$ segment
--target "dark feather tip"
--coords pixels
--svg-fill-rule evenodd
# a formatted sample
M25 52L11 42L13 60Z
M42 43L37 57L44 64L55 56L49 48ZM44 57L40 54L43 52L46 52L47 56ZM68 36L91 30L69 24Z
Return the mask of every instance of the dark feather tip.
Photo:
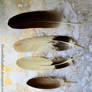
M57 69L60 69L68 67L70 64L68 63L63 63L65 64L55 65L56 70Z
M56 50L57 51L61 51L69 49L71 47L67 44L63 42L65 42L69 43L72 39L73 42L75 40L71 37L67 36L55 36L53 39L52 43Z
M61 24L59 22L61 21L61 17L62 17L60 13L56 11L31 11L33 12L28 12L20 14L17 15L9 19L8 24L10 27L18 29L33 28L53 28L57 26L59 25L57 24Z
M60 64L58 63L63 63L68 59L61 57L54 57L56 58L52 59L53 64L51 65Z
M61 51L69 49L69 46L66 44L62 42L57 42L52 45L55 47L56 51Z
M64 68L70 65L69 63L64 63L67 59L63 58L63 57L56 57L56 58L54 58L52 61L53 61L53 64L52 65L55 65L55 67L56 69L61 69L61 68ZM63 63L63 64L62 64Z
M52 39L58 41L70 42L68 41L73 40L73 38L68 36L56 36Z

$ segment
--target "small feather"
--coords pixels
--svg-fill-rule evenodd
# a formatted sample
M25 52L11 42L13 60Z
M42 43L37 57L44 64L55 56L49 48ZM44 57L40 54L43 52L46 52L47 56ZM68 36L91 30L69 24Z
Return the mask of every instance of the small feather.
M27 85L37 88L42 89L52 89L60 87L60 82L56 79L53 77L35 77L37 78L33 78L29 80L28 79Z
M60 13L55 10L51 10L49 11L36 11L28 12L20 14L17 15L9 19L8 24L10 27L18 29L33 28L52 28L56 27L60 24L61 18L62 17Z

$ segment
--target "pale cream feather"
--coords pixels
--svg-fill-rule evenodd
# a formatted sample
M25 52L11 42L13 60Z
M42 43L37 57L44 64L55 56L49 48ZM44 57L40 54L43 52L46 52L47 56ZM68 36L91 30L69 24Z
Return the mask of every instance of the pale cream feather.
M19 52L25 52L36 51L40 49L40 50L46 46L47 48L49 44L51 46L50 40L51 42L53 38L53 36L49 36L51 37L42 37L30 38L24 39L16 42L14 45L15 50Z
M44 70L55 69L55 66L48 66L51 65L53 63L50 59L37 57L31 57L33 58L29 57L25 57L27 58L22 58L16 61L18 62L16 64L20 67L25 69L34 70Z

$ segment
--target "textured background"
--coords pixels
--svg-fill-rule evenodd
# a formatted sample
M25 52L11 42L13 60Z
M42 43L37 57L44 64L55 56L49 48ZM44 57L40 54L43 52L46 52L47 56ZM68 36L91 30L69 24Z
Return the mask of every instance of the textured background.
M87 21L88 21L92 22L92 0L0 0L0 43L3 44L4 44L4 76L4 92L92 92L92 23L87 23ZM68 35L73 37L78 43L86 48L85 50L82 50L78 48L74 48L67 51L53 53L49 53L47 54L48 58L50 56L56 55L61 56L59 55L68 56L68 55L72 56L76 55L80 53L83 53L83 56L78 59L75 60L75 64L74 65L61 70L49 71L43 71L45 72L39 71L30 71L19 68L16 64L16 60L21 57L26 56L39 55L39 53L37 52L33 53L31 52L26 54L22 53L18 53L14 50L12 46L15 41L25 38L38 36L42 36L44 35ZM9 18L17 14L24 12L35 10L46 10L44 9L48 10L52 9L56 9L62 13L64 17L62 18L62 22L83 22L83 24L77 25L74 24L70 25L66 25L61 23L59 27L51 29L32 29L18 30L8 27L7 22ZM61 88L50 90L40 90L33 88L30 87L26 85L26 81L31 78L37 76L48 76L54 75L57 76L66 76L67 80L76 81L78 82L75 84L70 84L63 86L59 87Z

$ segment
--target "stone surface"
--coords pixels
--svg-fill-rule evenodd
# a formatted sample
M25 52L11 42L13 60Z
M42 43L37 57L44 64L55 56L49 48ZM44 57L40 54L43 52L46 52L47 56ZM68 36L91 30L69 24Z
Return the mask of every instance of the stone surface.
M0 43L3 44L4 44L4 76L4 92L92 92L92 0L0 0ZM23 53L18 53L14 50L12 46L15 41L25 38L38 36L42 36L44 35L66 35L71 36L81 45L85 47L85 49L74 48L69 50L65 52L56 52L50 53L46 56L51 57L49 56L50 54L52 58L54 56L52 55L65 56L73 56L83 53L83 56L75 60L75 64L71 66L64 69L57 70L53 71L38 71L40 72L33 71L29 71L19 68L16 64L16 60L21 57L26 56L38 55L40 53L31 53L31 52L27 54ZM62 13L63 15L62 20L59 27L51 29L27 29L23 30L15 29L10 28L7 24L9 18L17 14L24 12L35 10L49 10L52 9L56 9ZM40 90L28 87L26 84L26 81L33 77L38 76L49 76L64 76L70 81L75 81L78 83L74 84L69 84L59 87L61 88L50 90ZM68 24L63 24L63 22L82 22L82 24L72 24L66 25ZM1 84L0 86L1 88Z

